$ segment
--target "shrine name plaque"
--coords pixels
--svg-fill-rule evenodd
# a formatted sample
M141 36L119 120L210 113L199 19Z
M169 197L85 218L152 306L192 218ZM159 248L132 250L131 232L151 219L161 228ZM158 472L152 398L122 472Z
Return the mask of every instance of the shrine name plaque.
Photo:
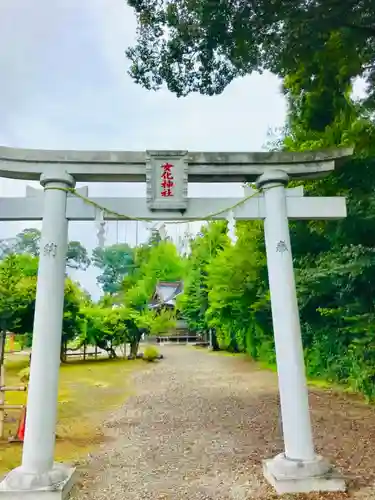
M159 210L166 211L175 211L182 212L187 209L188 170L187 151L146 151L146 166L147 202L149 209L153 211Z

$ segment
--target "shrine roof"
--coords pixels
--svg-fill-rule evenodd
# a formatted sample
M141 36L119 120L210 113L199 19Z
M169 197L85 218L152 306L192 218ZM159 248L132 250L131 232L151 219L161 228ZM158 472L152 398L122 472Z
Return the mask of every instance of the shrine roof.
M271 169L280 168L286 171L292 178L307 178L324 176L353 154L352 148L345 148L317 151L293 152L205 152L171 151L167 150L139 152L115 151L82 151L23 149L4 147L0 146L0 176L4 177L28 180L39 180L41 173L52 169L57 172L62 169L74 176L78 182L144 182L146 178L146 163L151 155L186 155L188 166L188 178L190 182L251 182L264 172Z
M155 289L151 303L149 307L152 308L156 308L162 305L168 305L175 306L176 297L182 292L183 287L183 283L181 281L175 282L171 282L161 281L156 284Z

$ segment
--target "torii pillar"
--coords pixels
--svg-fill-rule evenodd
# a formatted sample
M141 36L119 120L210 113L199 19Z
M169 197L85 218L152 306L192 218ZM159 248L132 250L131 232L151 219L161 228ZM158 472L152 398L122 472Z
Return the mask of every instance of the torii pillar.
M27 406L26 429L21 466L11 471L0 485L0 498L8 500L52 500L64 498L73 484L74 469L54 461L56 420L57 416L57 403L64 293L68 231L68 221L66 217L67 190L75 185L73 177L60 169L53 168L47 173L41 175L40 182L44 189L43 220L41 238L35 311L34 320L32 356Z
M310 416L300 323L292 256L287 207L286 187L289 180L288 174L281 170L272 170L261 175L257 181L257 187L263 191L265 215L264 226L273 326L276 354L284 443L284 452L269 460L264 461L263 471L266 479L273 485L277 493L296 493L316 491L346 491L345 482L333 469L328 461L315 453Z

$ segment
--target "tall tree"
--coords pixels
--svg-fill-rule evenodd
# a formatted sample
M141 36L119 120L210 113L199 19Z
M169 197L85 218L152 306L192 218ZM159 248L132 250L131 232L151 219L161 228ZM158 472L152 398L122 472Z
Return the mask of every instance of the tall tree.
M0 241L0 249L1 257L12 253L19 254L28 254L34 257L38 257L40 252L41 230L34 228L28 228L17 234L15 238ZM85 270L90 266L90 260L86 248L78 241L70 241L68 243L66 259L66 264L69 268Z
M174 243L170 241L162 241L153 247L153 245L137 249L135 261L135 268L134 273L126 278L123 283L123 290L125 294L125 303L130 306L139 309L145 308L150 300L158 281L178 281L182 279L184 275L184 261L178 253Z
M316 63L316 55L325 51L327 45L337 34L351 68L351 77L363 75L370 85L369 101L375 106L375 3L371 0L347 0L343 2L336 0L314 0L307 2L303 0L273 0L235 1L227 0L216 2L209 0L126 0L136 13L138 23L136 44L126 52L131 61L130 75L139 83L149 89L156 89L165 84L174 93L180 96L195 92L211 95L221 93L233 79L258 71L269 70L281 76L296 72L302 62L308 63L311 80L307 82L311 87L315 75L322 74L320 65Z
M257 309L255 305L267 295L268 289L266 278L266 260L263 241L263 231L260 223L253 221L237 223L236 231L238 239L235 245L226 245L214 255L207 267L207 274L206 281L208 293L208 307L205 313L205 320L210 328L214 328L220 347L233 351L246 351L256 358L257 343L255 339L260 333L259 328L254 330L254 323ZM267 328L270 333L271 325L268 321ZM270 346L273 350L272 341Z
M104 292L112 294L118 292L121 288L122 282L125 276L132 272L134 268L134 253L130 246L126 244L116 244L104 248L98 247L94 249L92 256L92 262L94 266L101 270L101 274L98 276L97 280Z
M20 254L26 253L31 255L35 257L39 255L40 247L41 234L40 230L33 228L27 228L21 232L16 235L16 240L14 250L15 253Z
M209 327L206 315L209 305L208 295L209 289L207 281L208 267L217 254L229 245L229 239L226 233L226 222L219 221L210 223L209 225L201 229L201 233L196 236L191 243L191 253L187 262L184 283L184 291L183 295L179 300L179 305L183 311L183 315L192 330L200 332L206 331Z
M25 335L26 339L25 344L31 345L35 309L38 263L38 257L26 254L10 254L0 262L0 321L3 327L13 332ZM68 342L80 336L83 328L81 308L91 302L87 294L68 278L66 278L64 296L64 312L62 328L62 353Z
M88 255L87 249L78 241L70 241L67 248L66 263L67 267L75 269L86 270L90 265L91 261Z
M10 255L0 262L0 320L3 328L14 331L21 331L27 328L27 331L31 331L32 325L34 306L36 289L36 272L32 271L33 266L31 262L27 262L23 258L21 262L18 255ZM23 271L27 268L28 272Z

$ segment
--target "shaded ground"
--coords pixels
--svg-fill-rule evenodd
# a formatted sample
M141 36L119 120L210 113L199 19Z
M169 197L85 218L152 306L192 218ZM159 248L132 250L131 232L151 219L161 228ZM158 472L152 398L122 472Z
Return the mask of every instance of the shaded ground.
M109 438L102 433L101 424L108 414L124 402L126 398L131 392L130 375L139 368L144 368L145 363L141 361L134 361L98 359L97 361L73 361L61 366L60 371L56 458L60 461L75 461L87 456L88 451ZM0 474L6 472L20 464L22 449L22 445L18 443L8 444L8 436L15 436L17 429L20 410L7 410L4 439L0 441ZM28 356L6 354L6 386L18 386L23 385L20 381L19 371L29 365ZM25 392L6 392L6 404L25 404L26 396Z
M277 422L277 382L275 374L260 370L253 364L239 358L214 355L187 347L166 346L162 349L167 359L134 375L136 393L106 424L105 434L114 440L102 445L100 453L81 468L81 479L72 496L74 500L119 500L152 499L177 500L181 499L234 500L257 499L262 500L278 498L262 478L261 460L279 453L282 448ZM371 488L375 478L375 409L367 406L354 397L313 390L311 394L311 405L313 409L314 433L318 450L340 467L350 478L350 494L316 494L288 496L284 498L341 500L348 497L375 499L375 489Z

